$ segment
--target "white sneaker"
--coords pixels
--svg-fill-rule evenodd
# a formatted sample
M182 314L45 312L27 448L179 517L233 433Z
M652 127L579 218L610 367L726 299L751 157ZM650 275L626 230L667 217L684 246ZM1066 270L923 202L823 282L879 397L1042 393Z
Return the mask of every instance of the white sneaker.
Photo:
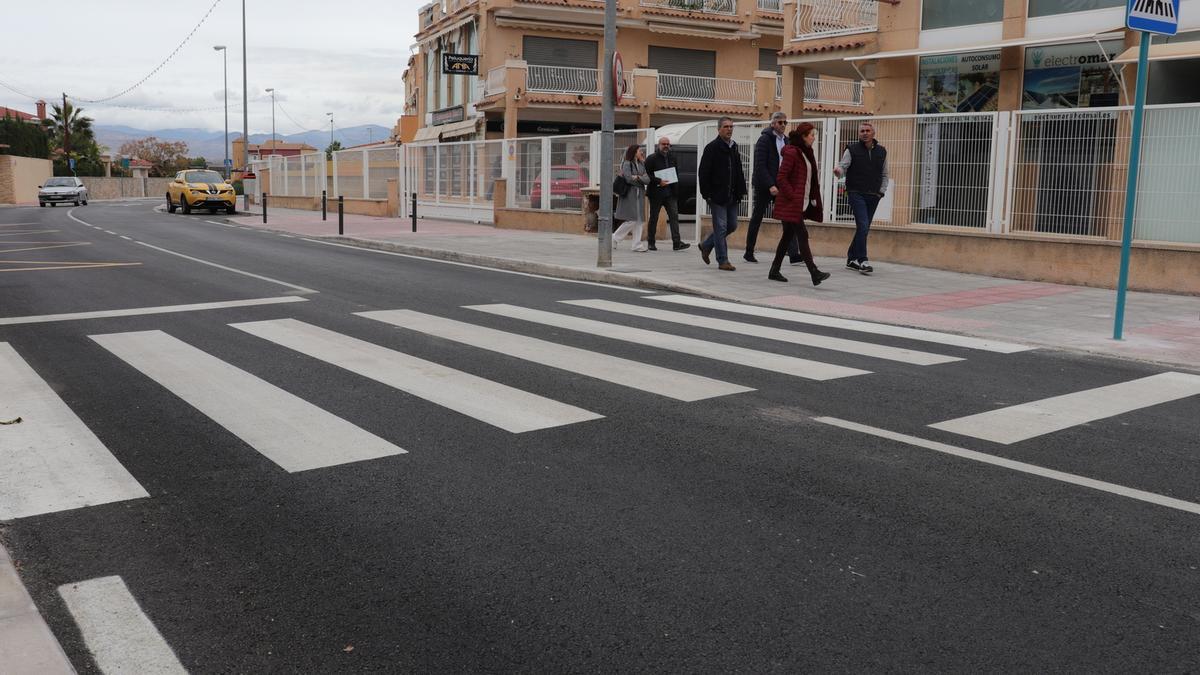
M648 252L648 247L646 243L641 243L635 246L631 249L635 252Z

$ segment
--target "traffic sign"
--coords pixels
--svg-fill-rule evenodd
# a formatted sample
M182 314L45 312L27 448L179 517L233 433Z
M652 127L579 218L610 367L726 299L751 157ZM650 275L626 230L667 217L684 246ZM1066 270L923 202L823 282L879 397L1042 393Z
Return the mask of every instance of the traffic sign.
M68 162L69 169L74 170L76 166L76 161L74 158L70 158L69 157Z
M232 167L232 159L228 158L227 157L224 161L224 165L227 169L228 168Z
M1126 24L1129 29L1167 35L1174 35L1178 32L1180 6L1181 0L1127 0L1127 20Z

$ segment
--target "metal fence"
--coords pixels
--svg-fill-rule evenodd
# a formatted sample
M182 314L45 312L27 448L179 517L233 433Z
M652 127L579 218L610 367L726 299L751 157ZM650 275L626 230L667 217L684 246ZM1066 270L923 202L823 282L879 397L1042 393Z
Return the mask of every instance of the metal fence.
M657 94L661 99L701 100L737 104L754 104L756 84L754 80L741 80L659 73L657 83Z

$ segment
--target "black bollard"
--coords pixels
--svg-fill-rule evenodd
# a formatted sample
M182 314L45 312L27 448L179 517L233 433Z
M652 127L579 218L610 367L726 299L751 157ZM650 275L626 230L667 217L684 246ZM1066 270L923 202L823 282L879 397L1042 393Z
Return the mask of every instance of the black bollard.
M411 204L412 232L417 232L417 196L415 191L412 193Z
M327 220L326 210L327 212L327 194L325 190L322 190L321 202L322 220L325 221Z
M338 198L338 235L344 235L344 201L343 196L339 195Z
M268 194L264 193L262 196L262 221L264 225L267 224L267 210Z

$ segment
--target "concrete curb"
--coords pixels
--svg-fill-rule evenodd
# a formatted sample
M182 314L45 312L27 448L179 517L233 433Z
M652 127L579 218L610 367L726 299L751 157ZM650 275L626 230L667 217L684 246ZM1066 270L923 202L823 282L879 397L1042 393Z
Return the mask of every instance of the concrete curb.
M7 675L51 675L76 673L67 656L40 614L20 579L9 555L4 547L0 544L0 669Z

